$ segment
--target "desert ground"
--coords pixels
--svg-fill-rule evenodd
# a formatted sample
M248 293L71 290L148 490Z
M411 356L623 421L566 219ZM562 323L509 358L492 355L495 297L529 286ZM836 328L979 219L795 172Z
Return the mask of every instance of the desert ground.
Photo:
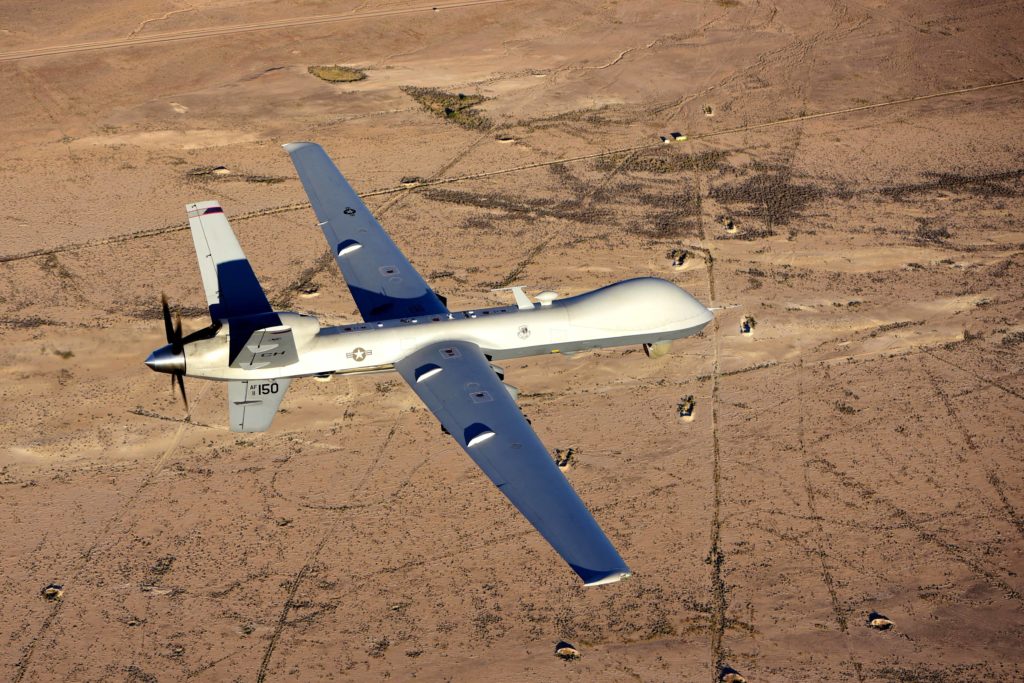
M1024 6L1017 2L761 1L393 2L225 0L31 3L0 0L0 239L0 516L0 678L16 681L271 681L294 680L551 681L1008 681L1024 681L1024 81ZM191 413L142 359L164 342L159 302L163 291L193 331L209 322L183 205L219 199L273 304L334 324L359 318L281 143L320 142L404 251L453 310L512 301L491 289L515 283L568 296L636 275L669 278L718 311L716 323L655 359L635 347L504 363L508 381L523 390L519 402L550 449L576 449L568 477L636 574L617 584L587 589L448 436L397 375L295 380L269 433L229 433L224 385L186 379ZM306 71L316 65L348 65L367 78L331 84ZM568 662L553 655L563 639L583 655ZM693 395L693 420L680 419L677 405ZM867 625L873 612L894 623L885 631ZM63 586L60 600L41 594L50 583Z

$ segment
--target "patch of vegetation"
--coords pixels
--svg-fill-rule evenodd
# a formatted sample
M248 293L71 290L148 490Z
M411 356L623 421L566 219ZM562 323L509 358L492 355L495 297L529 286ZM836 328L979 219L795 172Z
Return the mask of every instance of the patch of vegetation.
M872 679L887 683L974 683L978 681L993 680L999 680L1004 677L1002 673L998 673L986 664L961 664L944 667L940 669L929 668L923 665L917 665L911 668L906 668L890 664L869 671L872 675Z
M74 277L70 271L61 263L56 254L51 253L40 261L40 266L43 271L60 279L66 281L71 281Z
M735 233L731 233L724 235L718 235L713 239L720 240L753 241L773 236L777 234L772 228L764 228L762 229L747 229L741 232Z
M660 209L673 210L692 216L700 215L701 209L701 199L699 193L694 186L686 181L682 181L678 184L673 184L673 191L667 194L640 191L622 192L617 189L616 194L621 198L627 198L631 204Z
M1024 174L1024 168L998 172L973 175L967 175L956 173L925 173L926 181L896 185L881 189L880 194L902 202L908 195L927 194L942 191L954 193L969 194L980 197L989 198L1001 197L1006 198L1022 196L1020 181Z
M571 447L564 450L560 448L556 448L554 453L553 458L557 466L564 470L575 466L577 452L575 448Z
M736 184L713 186L709 192L710 197L724 204L748 204L750 208L736 214L763 219L769 230L774 226L786 224L798 216L810 204L824 197L826 193L814 185L794 183L792 170L785 166L773 166L765 164L755 164L750 168L758 172Z
M647 639L658 639L671 636L676 635L676 629L666 615L658 615L650 625L650 629L647 635Z
M548 166L548 172L563 185L573 192L577 197L585 195L590 190L590 186L571 171L565 163L559 163Z
M885 324L878 327L869 334L870 337L876 337L879 333L883 333L913 326L919 326L924 324L925 320L919 320L917 321L902 321Z
M1008 275L1011 268L1019 265L1013 261L1016 254L1002 261L991 270L991 276L995 278L1002 278Z
M680 400L676 407L678 416L681 417L688 417L693 414L695 407L695 400L693 395L688 395Z
M691 255L687 249L677 248L676 249L672 249L667 252L666 257L672 262L673 266L682 266Z
M589 124L597 126L604 125L609 122L602 115L609 109L606 104L595 108L582 109L556 114L550 116L519 120L514 125L520 128L524 128L530 133L554 127L562 128L563 124L571 122Z
M378 658L383 657L385 653L391 644L389 639L385 636L372 642L368 650L367 654L372 657Z
M0 326L16 329L32 329L44 326L68 326L67 323L50 320L36 316L20 319L0 318Z
M1024 343L1024 331L1018 331L1005 335L1000 342L1003 347L1014 347ZM966 337L966 330L965 332L965 339Z
M479 194L470 192L444 189L431 189L422 193L428 200L502 211L510 218L533 217L548 217L580 222L586 224L600 224L608 221L612 213L605 208L581 205L577 200L558 202L548 200L524 198L498 194ZM485 219L478 217L467 221L466 227L489 228L493 222L503 217L493 216Z
M492 125L489 119L482 115L475 107L488 99L481 95L469 95L462 93L453 94L436 88L425 88L406 86L400 89L420 104L424 109L447 121L471 130L488 130Z
M836 401L833 406L840 412L847 415L851 415L855 414L860 411L855 408L844 402L840 401Z
M633 223L626 226L626 232L654 239L675 238L687 236L698 237L700 233L699 223L686 217L693 214L686 210L661 212L648 216L643 224Z
M724 151L711 150L694 154L682 154L666 149L658 149L628 157L625 153L600 157L595 163L596 171L609 172L621 167L621 171L660 174L678 173L688 171L708 171L718 169L724 164L727 155Z
M176 558L169 555L158 558L151 568L152 574L160 576L168 573L171 569Z
M224 166L203 166L191 169L185 173L186 177L192 177L215 176L228 175L232 172Z
M779 363L776 361L767 361L744 368L719 373L719 377L726 377L773 367ZM710 380L713 375L707 374L697 376L697 381L704 382Z
M311 66L307 68L308 73L327 82L334 83L345 83L361 81L367 78L367 74L363 71L355 68L337 65L323 65L321 66Z
M125 671L127 675L126 680L130 683L158 683L158 678L154 675L146 672L136 666L133 665L126 667Z
M934 227L928 219L920 218L916 218L918 225L915 232L915 238L920 242L925 242L940 243L952 236L945 227Z
M633 189L624 192L618 187L615 193L619 198L628 197L631 204L641 205L655 210L646 212L641 221L635 221L625 227L627 232L654 239L670 238L687 236L700 237L700 223L692 218L701 215L701 198L695 187L686 181L681 181L669 194L654 193Z
M75 355L73 351L69 350L60 350L54 349L53 353L61 358L66 360L71 358Z
M432 280L450 278L455 279L455 271L449 270L435 270L428 275L428 279Z
M288 178L281 176L273 176L253 174L236 173L223 166L204 166L194 168L186 172L185 176L189 179L218 180L240 180L251 183L274 184L282 182Z

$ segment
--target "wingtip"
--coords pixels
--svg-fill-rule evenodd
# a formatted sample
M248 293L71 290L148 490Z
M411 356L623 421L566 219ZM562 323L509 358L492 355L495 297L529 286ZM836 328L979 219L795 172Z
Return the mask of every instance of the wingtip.
M612 572L600 578L585 582L585 586L589 587L615 583L629 578L633 575L631 571L625 570L627 571L618 571Z
M632 576L632 572L627 567L623 566L620 568L608 570L594 570L569 564L570 566L583 580L585 586L596 586L619 582Z
M291 154L306 147L314 146L312 147L320 147L316 143L302 141L298 142L294 142L283 144L282 147L290 154Z
M185 205L186 212L189 218L197 217L206 213L223 213L222 207L219 201L215 200L205 200L203 201L189 203Z

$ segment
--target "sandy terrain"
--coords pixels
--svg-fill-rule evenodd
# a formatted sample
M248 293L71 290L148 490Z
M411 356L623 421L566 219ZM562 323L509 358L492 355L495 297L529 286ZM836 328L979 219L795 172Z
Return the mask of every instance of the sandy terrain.
M1024 83L754 128L756 124L1008 81L1024 77L1024 10L1018 2L541 2L521 0L440 9L405 1L0 2L0 100L3 104L0 230L0 519L0 677L14 681L159 680L718 681L727 667L754 681L1024 681L1024 180ZM573 294L636 275L668 277L721 311L714 327L654 360L634 348L505 363L527 415L550 448L576 448L578 465L567 474L636 573L629 582L587 590L450 440L396 375L295 382L268 434L228 433L224 386L190 379L191 420L162 377L141 364L162 341L160 291L186 313L186 330L205 325L202 290L182 205L207 198L221 201L273 302L336 323L356 316L281 143L309 139L322 143L359 191L383 191L366 200L429 281L458 309L506 299L488 291L503 282ZM424 110L402 89L409 85L482 95L487 128L462 128ZM349 18L182 40L184 32L324 15ZM155 36L150 43L15 59L18 50ZM364 68L367 80L334 86L307 74L307 66L338 63ZM408 190L400 180L456 178L528 165L532 168ZM563 638L580 648L582 659L563 663L552 651ZM697 401L694 421L679 420L675 406L689 394ZM865 625L874 610L896 623L886 632ZM691 252L681 271L666 256L676 248ZM59 602L40 595L52 581L65 587ZM744 315L756 319L752 336L739 334ZM671 130L691 140L661 146ZM618 148L632 151L558 163Z

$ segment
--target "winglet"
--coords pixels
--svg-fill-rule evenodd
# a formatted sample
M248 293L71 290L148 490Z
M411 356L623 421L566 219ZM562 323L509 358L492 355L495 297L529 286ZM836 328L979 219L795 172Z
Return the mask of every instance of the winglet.
M319 147L316 143L308 142L294 142L283 144L282 146L290 156L292 154L296 151L308 146L312 146Z
M585 586L598 586L617 582L632 576L632 572L628 568L605 571L597 571L573 565L569 565L583 580Z

